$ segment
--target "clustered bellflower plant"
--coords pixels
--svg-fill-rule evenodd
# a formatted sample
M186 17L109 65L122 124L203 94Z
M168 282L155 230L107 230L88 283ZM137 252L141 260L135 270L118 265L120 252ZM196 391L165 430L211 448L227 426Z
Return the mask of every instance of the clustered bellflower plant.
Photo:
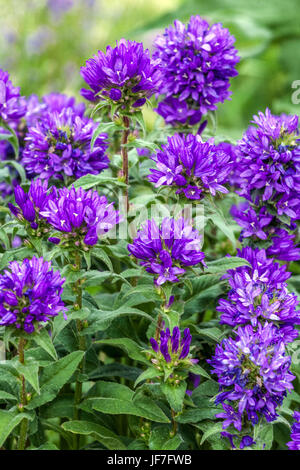
M52 188L48 189L47 181L37 179L31 183L28 194L24 191L22 187L18 185L14 191L17 206L8 202L8 206L13 215L27 226L28 233L34 234L38 234L37 230L40 230L40 234L49 232L46 221L41 215L41 212L45 207L49 199L55 197L56 191Z
M13 326L30 334L50 319L66 311L64 304L61 299L62 287L65 280L61 278L59 271L54 272L50 269L52 264L40 258L33 257L31 260L24 259L21 265L15 261L11 262L8 267L0 277L1 293L1 298L0 325L9 326Z
M199 16L192 16L186 25L177 19L173 25L166 29L163 35L159 35L155 40L153 57L159 60L162 77L159 94L162 98L156 110L165 120L170 125L192 125L197 124L207 112L217 110L217 104L229 98L231 94L228 89L230 85L230 78L238 75L235 67L239 60L236 49L233 45L235 40L228 30L219 23L210 26L207 21Z
M39 176L44 179L57 179L69 181L69 182L87 174L97 174L108 167L109 160L106 154L107 145L106 141L107 135L105 134L99 135L95 141L92 150L90 144L93 133L97 125L91 120L81 116L75 112L73 108L68 107L63 109L60 113L53 111L43 115L33 127L29 127L28 132L25 138L26 143L23 153L23 164L29 176Z
M112 120L115 114L121 118L124 128L122 136L122 144L121 148L122 160L122 176L126 185L129 186L128 140L131 124L133 119L133 127L137 122L143 125L143 118L141 114L141 109L146 102L157 90L161 79L161 75L158 66L157 61L152 60L148 49L144 49L143 44L132 41L121 39L114 48L107 46L106 53L100 51L86 62L85 66L81 67L81 73L86 83L89 85L90 89L82 89L81 92L85 98L93 102L101 101L95 107L94 112L103 106L102 101L110 106ZM125 211L129 212L129 203L128 188L124 190L125 206Z
M81 68L81 74L90 89L82 89L83 96L89 100L93 101L101 99L108 100L109 103L117 104L120 112L124 114L133 112L145 104L146 100L152 96L156 91L161 78L158 68L157 63L151 59L149 50L144 50L143 44L132 41L121 39L114 48L107 46L106 53L100 51L85 63L87 64Z
M199 360L191 358L190 349L192 338L189 328L185 329L182 336L179 329L177 326L173 328L172 335L169 328L160 330L159 339L150 338L150 343L153 351L146 351L150 356L152 364L157 371L164 374L165 381L178 387L186 377L186 372Z
M198 231L194 229L184 218L174 219L164 218L159 227L154 220L150 220L138 231L137 235L132 244L128 245L128 249L131 255L140 260L140 264L149 272L155 275L154 283L158 286L168 282L175 283L179 281L179 277L185 273L188 267L201 263L205 266L204 257L204 253L200 250L201 244L201 239Z
M113 203L109 204L105 196L100 196L97 191L85 191L80 187L77 191L73 186L70 190L64 188L58 190L56 198L49 198L44 208L41 212L41 216L45 218L49 224L50 228L57 231L55 236L50 237L48 240L56 244L60 243L66 247L72 248L75 250L81 248L86 251L98 241L98 236L105 234L115 226L120 221L119 212L113 208Z
M233 161L232 156L222 144L214 145L213 138L204 143L200 136L189 135L186 137L176 134L168 139L168 144L163 146L152 158L156 164L156 168L150 169L151 173L148 177L151 182L155 183L156 187L167 185L176 187L176 193L184 195L187 199L198 200L203 198L207 193L215 196L217 192L222 193L229 192L223 184L228 182L232 167Z
M248 260L252 267L244 266L230 271L224 276L228 281L231 288L226 299L220 299L217 311L221 312L220 321L233 327L244 324L250 324L256 327L260 321L271 321L279 327L279 332L282 336L283 342L289 342L294 340L298 336L298 332L293 326L300 324L300 313L297 307L299 302L296 295L288 291L286 282L292 273L287 272L285 266L281 266L272 260L267 258L265 250L261 250L257 249L253 251L249 246L238 252L241 257Z
M300 449L299 372L296 355L300 321L298 267L300 256L298 233L300 198L298 117L259 111L239 141L218 133L216 114L219 104L230 98L230 80L237 75L238 53L233 35L220 23L211 24L199 16L192 16L185 25L179 20L158 35L149 50L140 42L119 38L116 44L94 54L78 71L86 85L81 91L88 105L56 90L41 96L36 89L27 97L11 82L9 73L0 68L0 338L5 348L5 360L0 360L0 448L4 450L167 450L238 450ZM48 1L50 17L60 21L63 13L75 7L75 1ZM213 137L207 121L215 122ZM232 219L241 227L241 234Z
M236 152L238 164L240 195L245 198L248 203L243 203L238 207L233 207L232 214L238 224L242 227L241 240L247 239L247 243L256 243L262 240L269 255L285 261L300 260L300 250L295 241L296 223L300 216L300 201L299 197L300 179L299 154L300 148L298 116L273 115L268 108L264 113L260 112L257 116L253 116L253 125L248 128L243 137L238 143Z
M255 331L251 325L238 328L236 338L225 339L221 344L217 346L215 356L209 361L213 368L212 372L218 376L221 389L216 401L223 404L224 411L216 416L224 419L223 425L225 429L231 425L238 431L242 431L243 424L246 428L247 423L257 424L259 417L263 416L268 421L273 421L276 417L276 407L282 403L287 391L291 391L293 387L291 383L295 378L289 370L291 358L285 355L285 346L283 342L277 340L277 331L272 324L266 322L262 327L260 323Z

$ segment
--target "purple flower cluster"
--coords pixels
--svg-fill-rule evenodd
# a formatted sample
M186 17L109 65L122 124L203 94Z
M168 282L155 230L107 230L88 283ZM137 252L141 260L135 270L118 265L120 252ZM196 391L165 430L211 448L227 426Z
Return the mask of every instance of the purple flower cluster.
M45 226L46 220L41 216L40 212L44 210L49 200L54 198L57 196L55 187L48 190L48 182L38 179L32 182L27 195L19 185L15 187L15 198L17 207L10 203L7 204L13 215L21 221L24 221L29 223L31 229L35 230L39 229L49 231Z
M50 270L52 264L41 258L34 257L30 260L26 259L20 264L16 261L11 262L8 267L0 277L0 325L5 326L13 326L30 334L40 327L39 323L49 321L61 312L65 313L66 309L61 299L63 289L62 286L65 280L61 278L59 271Z
M292 221L300 218L300 201L299 197L300 185L300 145L298 125L298 116L290 116L284 115L278 116L272 115L268 108L264 115L262 112L252 118L254 126L250 126L239 143L237 150L240 156L240 175L243 180L241 187L241 194L255 204L260 201L267 202L275 208L279 215L283 213L288 215Z
M271 259L267 258L265 250L252 250L249 246L238 251L238 255L248 261L252 266L244 266L228 271L224 277L228 279L231 289L228 294L227 299L220 299L217 311L221 312L220 322L234 327L238 325L250 324L256 328L260 322L270 321L279 327L277 336L285 343L292 342L298 335L298 331L293 327L300 323L300 311L296 309L298 302L297 295L288 292L286 281L291 274L286 271L286 266L280 266Z
M189 328L185 328L182 339L181 336L180 330L177 325L173 330L171 335L169 328L166 328L166 330L161 330L159 342L154 339L155 338L150 338L150 341L153 351L158 354L161 355L164 361L170 364L179 363L179 361L184 360L189 355L191 342L192 338Z
M265 206L261 208L258 213L251 207L247 201L242 203L238 206L232 206L230 213L234 218L237 223L242 227L242 231L240 237L240 241L248 237L252 237L255 239L265 240L269 237L265 230L265 227L268 226L273 219L273 216L267 213Z
M69 106L60 110L47 112L31 127L29 127L25 140L26 144L23 153L23 158L22 162L29 176L38 176L49 181L50 178L57 179L64 179L73 180L90 173L97 174L108 167L109 160L105 152L107 148L107 134L99 134L92 150L90 147L92 135L97 126L96 122L82 116L82 112Z
M27 99L27 111L25 116L27 127L34 127L39 119L41 119L48 114L56 113L60 113L66 108L72 108L74 114L79 116L83 118L85 111L85 107L84 103L76 103L75 97L71 97L61 93L56 92L52 92L43 96L40 100L38 96L34 94L30 95Z
M68 188L59 189L55 198L49 197L40 215L45 218L52 229L57 230L57 235L50 237L49 241L57 244L62 243L63 247L77 249L81 248L87 251L88 247L96 244L99 236L106 234L118 224L120 220L119 212L113 208L113 203L108 203L106 196L100 196L97 191L84 191L81 187L76 191L74 187L69 190Z
M236 149L239 174L240 195L247 199L252 205L248 208L234 209L233 216L243 228L242 237L252 237L269 241L268 254L281 260L290 261L300 259L300 250L294 243L294 237L291 233L296 227L294 222L300 218L300 200L299 196L300 184L300 142L298 124L298 116L273 115L268 108L264 114L261 112L253 118L253 125L248 128Z
M290 227L280 228L281 223L279 219L269 213L267 207L263 206L259 208L250 206L249 202L246 201L239 204L239 206L232 206L231 210L231 214L235 220L242 229L239 239L242 241L248 237L250 245L256 245L260 243L260 240L263 240L267 255L282 261L291 261L300 259L300 247L294 242L295 238L295 234L291 234L287 229L294 228L295 224L293 223Z
M287 447L288 446L290 450L300 450L300 412L296 411L295 411L293 415L294 422L292 426L291 433L291 441L287 443Z
M91 89L82 89L82 95L89 100L94 101L98 99L106 99L110 103L118 105L119 112L123 113L133 112L145 104L147 98L151 97L157 90L160 82L160 72L157 63L151 59L148 49L144 50L142 43L121 39L114 48L108 46L105 53L100 51L90 59L86 61L86 66L81 67L81 74Z
M233 45L235 40L223 26L219 23L210 26L201 16L192 16L186 26L178 20L165 30L164 34L157 37L154 43L154 49L153 58L159 59L162 78L159 94L164 96L156 111L172 125L185 124L193 125L200 121L203 115L209 111L217 109L217 103L222 102L230 97L228 89L230 85L230 78L237 75L235 67L239 59L237 51Z
M177 193L183 193L186 198L191 199L202 199L207 192L215 196L217 192L225 193L229 192L224 185L228 182L233 162L231 154L223 144L215 145L212 139L204 143L199 136L190 135L186 136L176 134L168 139L168 143L165 145L150 158L156 163L156 168L150 169L151 173L147 178L158 187L164 185L173 186L177 188Z
M167 282L178 282L181 275L185 273L187 267L201 263L205 266L204 259L205 255L201 250L201 241L199 232L190 225L183 217L176 220L172 218L164 218L159 227L154 220L148 220L138 233L132 244L127 245L129 252L135 257L141 260L140 264L145 267L147 271L157 276L154 282L159 286Z
M14 87L10 81L8 72L4 71L0 68L0 119L6 122L17 121L26 114L26 102L24 98L20 96L20 91L18 87Z
M236 337L229 337L216 347L215 356L209 362L213 367L212 373L217 374L220 387L220 391L215 403L222 403L223 412L215 416L224 419L223 430L232 425L238 431L248 432L248 424L256 425L260 416L272 422L277 417L276 408L281 405L287 391L291 391L294 378L290 371L291 358L286 355L286 344L293 341L299 334L295 326L300 324L300 311L296 309L298 302L297 295L288 292L286 281L292 274L286 271L286 266L281 266L272 259L268 258L264 249L245 247L238 251L238 256L247 260L249 265L229 270L223 278L228 279L231 288L226 299L220 299L217 309L221 314L220 322L231 326L235 329L233 333ZM233 443L234 434L226 433L226 437Z
M223 430L232 425L240 432L247 423L257 424L260 416L264 417L269 422L275 420L277 416L276 409L282 402L287 392L293 389L291 382L296 378L290 373L291 358L285 354L285 343L279 339L276 327L271 323L266 322L263 326L259 322L256 329L249 325L238 328L236 338L224 339L216 348L214 357L208 361L213 367L212 373L217 375L220 386L220 390L215 403L222 403L223 411L215 416L224 419Z

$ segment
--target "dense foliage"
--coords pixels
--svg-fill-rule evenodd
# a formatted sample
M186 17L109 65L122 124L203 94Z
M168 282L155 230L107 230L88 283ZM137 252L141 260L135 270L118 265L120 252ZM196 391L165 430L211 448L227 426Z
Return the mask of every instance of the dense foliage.
M298 116L257 109L246 130L235 141L219 132L216 119L218 107L231 98L230 83L238 80L239 54L233 34L219 22L212 24L194 13L185 24L177 19L154 39L152 53L140 42L119 38L115 44L95 53L77 72L85 82L80 92L87 105L61 92L24 95L7 71L0 69L0 218L0 335L6 360L0 361L0 446L4 449L218 450L223 449L300 450L299 428L300 372L297 350L300 319L298 222L300 218L300 144ZM147 107L155 110L157 116L150 129L144 122ZM59 14L56 2L48 2L54 13ZM66 2L66 11L73 2Z

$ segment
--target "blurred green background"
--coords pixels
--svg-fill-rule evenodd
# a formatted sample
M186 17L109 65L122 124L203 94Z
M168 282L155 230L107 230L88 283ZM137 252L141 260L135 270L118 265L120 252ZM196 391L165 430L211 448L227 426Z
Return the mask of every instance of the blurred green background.
M300 105L292 104L292 83L296 80L300 80L300 0L114 0L0 0L0 29L1 33L0 52L0 67L10 71L14 85L21 86L22 94L35 93L39 95L54 90L79 96L79 91L83 83L79 71L80 66L99 49L105 49L107 44L114 44L116 40L122 37L143 41L150 49L154 37L177 18L186 22L191 14L198 14L204 17L210 22L221 22L236 36L236 45L242 60L238 66L239 76L232 80L232 100L220 105L218 118L220 127L234 137L240 137L241 130L245 128L254 113L268 106L276 113L285 112L299 114Z

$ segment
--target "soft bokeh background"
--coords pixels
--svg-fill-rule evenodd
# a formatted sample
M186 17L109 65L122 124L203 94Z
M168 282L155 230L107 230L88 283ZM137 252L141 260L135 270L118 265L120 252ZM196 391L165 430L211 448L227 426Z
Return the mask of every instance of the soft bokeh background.
M276 113L285 112L299 114L300 105L292 104L291 97L293 92L292 83L296 80L300 80L300 0L76 0L0 0L0 29L1 33L0 50L0 67L8 70L11 74L14 84L20 86L23 94L35 93L40 94L55 90L79 96L79 90L83 84L79 71L80 66L99 49L105 49L107 44L114 44L116 40L122 37L143 41L150 49L154 36L178 18L186 22L191 14L199 14L211 22L221 22L236 36L236 44L242 59L238 67L240 75L232 81L233 100L220 105L219 116L219 127L234 136L239 137L254 113L268 106Z

